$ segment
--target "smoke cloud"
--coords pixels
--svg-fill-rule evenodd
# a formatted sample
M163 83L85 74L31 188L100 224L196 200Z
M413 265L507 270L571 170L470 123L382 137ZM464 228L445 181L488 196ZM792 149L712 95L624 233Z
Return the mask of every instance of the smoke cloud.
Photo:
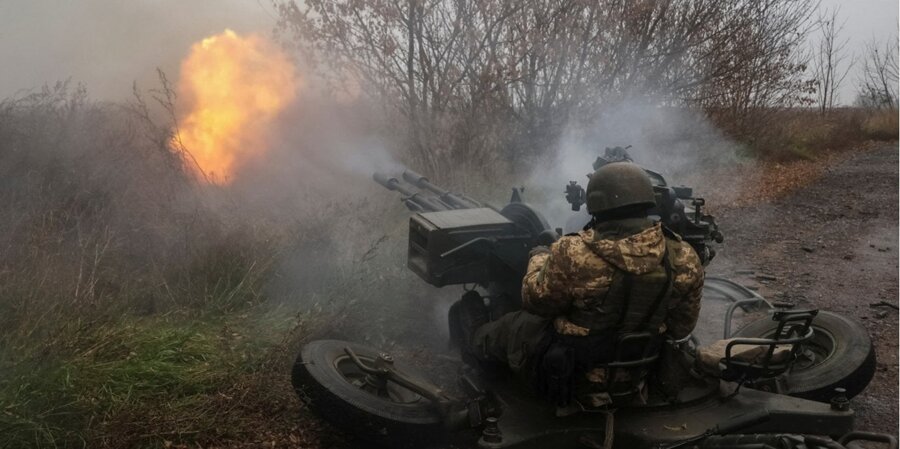
M642 101L626 101L598 112L593 120L585 124L572 125L567 129L547 162L536 168L527 181L527 199L539 207L548 218L552 227L565 227L566 221L573 213L564 198L564 188L569 181L577 181L582 187L586 187L588 174L593 171L592 164L598 156L602 156L606 147L632 146L627 150L636 163L659 173L672 185L686 185L693 188L696 195L708 194L714 186L705 181L703 174L738 164L753 163L742 155L743 147L724 135L700 113L683 108L664 107ZM742 186L737 178L727 188L737 192ZM578 215L588 219L584 210ZM722 186L716 184L715 189L721 190Z

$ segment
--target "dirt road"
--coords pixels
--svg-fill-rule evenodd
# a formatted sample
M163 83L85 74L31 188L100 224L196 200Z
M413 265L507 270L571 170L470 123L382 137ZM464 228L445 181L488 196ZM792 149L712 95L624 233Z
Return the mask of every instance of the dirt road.
M860 153L828 169L820 179L774 202L716 211L727 239L709 270L710 274L732 278L758 289L767 298L794 302L801 307L815 307L844 314L862 322L868 329L876 347L877 365L875 377L867 390L852 402L858 414L857 428L896 434L898 426L898 314L894 308L870 306L881 301L898 304L898 145L885 144ZM740 274L752 269L755 275ZM760 281L759 273L767 274Z

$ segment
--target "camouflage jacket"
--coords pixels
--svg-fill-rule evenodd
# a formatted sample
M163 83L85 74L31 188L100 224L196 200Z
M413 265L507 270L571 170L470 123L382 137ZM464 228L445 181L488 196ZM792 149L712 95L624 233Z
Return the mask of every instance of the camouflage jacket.
M563 237L552 245L549 252L535 254L530 260L523 284L522 296L524 308L532 313L554 319L555 328L561 334L574 336L587 335L590 329L579 326L567 319L567 315L579 308L583 310L587 307L585 303L605 296L617 270L639 275L659 268L666 250L666 238L659 224L646 219L626 219L601 223L597 226L577 234ZM676 236L669 244L673 276L669 309L659 331L677 339L685 337L693 330L698 318L704 275L703 267L693 248Z

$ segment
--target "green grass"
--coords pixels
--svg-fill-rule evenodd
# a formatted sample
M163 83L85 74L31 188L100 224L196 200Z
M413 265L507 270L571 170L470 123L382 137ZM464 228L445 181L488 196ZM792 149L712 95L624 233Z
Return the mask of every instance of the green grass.
M4 375L0 383L0 448L99 447L115 440L113 447L157 447L165 441L188 441L220 438L240 432L242 428L226 428L228 407L223 406L247 378L263 369L269 354L276 349L280 338L290 328L292 320L271 313L254 317L233 315L198 319L162 317L125 320L71 335L71 340L62 348L31 347L28 354L3 354L4 359L19 358L19 362L2 370Z

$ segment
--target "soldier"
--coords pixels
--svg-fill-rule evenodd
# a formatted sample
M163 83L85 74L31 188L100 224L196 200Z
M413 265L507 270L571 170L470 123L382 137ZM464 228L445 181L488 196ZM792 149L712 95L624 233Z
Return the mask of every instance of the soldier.
M620 357L638 357L647 344L656 353L665 338L682 339L691 333L698 318L704 272L695 250L677 235L648 218L648 210L656 204L650 179L640 167L627 161L606 164L592 174L587 189L586 207L593 218L582 232L563 237L549 247L537 247L532 252L522 287L523 310L510 313L485 324L486 312L476 295L462 300L450 313L462 321L463 355L480 363L501 363L530 381L551 400L564 407L573 406L572 398L582 407L599 407L644 397L647 368L613 370L603 365L614 361L617 349ZM620 347L622 336L641 334L645 336L639 349Z

